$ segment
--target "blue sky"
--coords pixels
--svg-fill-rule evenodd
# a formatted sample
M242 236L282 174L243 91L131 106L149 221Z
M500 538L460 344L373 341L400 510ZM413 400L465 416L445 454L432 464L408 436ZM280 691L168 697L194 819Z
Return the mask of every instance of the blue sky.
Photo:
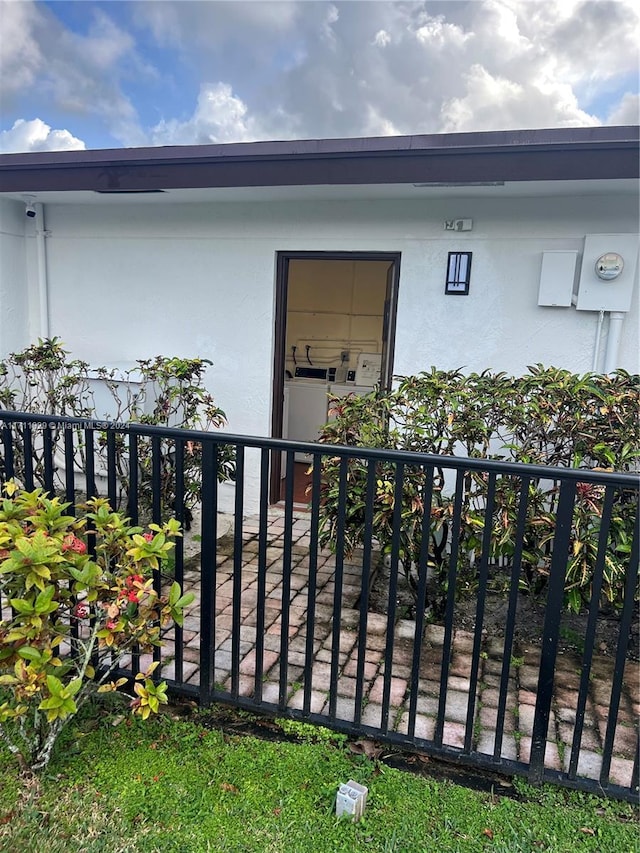
M125 2L33 2L29 0L0 0L0 149L6 152L74 148L123 147L278 139L357 136L638 123L640 14L633 0L442 0L438 2L299 1L129 0Z

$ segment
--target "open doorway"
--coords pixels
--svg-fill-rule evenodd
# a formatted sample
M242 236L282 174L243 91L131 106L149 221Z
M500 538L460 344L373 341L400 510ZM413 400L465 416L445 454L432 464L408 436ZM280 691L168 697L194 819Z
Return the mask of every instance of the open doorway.
M392 379L393 350L400 263L400 253L339 253L283 252L278 254L276 292L275 353L274 362L272 417L272 435L304 441L316 441L320 427L327 421L327 395L367 394L375 386L389 387ZM279 454L274 454L271 475L270 501L275 503L281 499L283 468ZM303 503L304 477L309 459L297 453L295 499Z

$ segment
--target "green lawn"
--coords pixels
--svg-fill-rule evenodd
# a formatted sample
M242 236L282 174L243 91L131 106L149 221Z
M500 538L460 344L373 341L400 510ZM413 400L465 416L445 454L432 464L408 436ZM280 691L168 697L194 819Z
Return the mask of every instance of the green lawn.
M248 735L228 735L204 728L198 716L189 721L176 721L166 716L146 723L124 722L114 728L108 721L89 720L68 731L37 791L21 785L17 769L7 752L0 752L0 852L5 853L127 853L131 852L196 853L203 851L255 851L259 853L322 853L330 851L502 851L508 853L523 851L629 853L638 849L637 813L631 806L552 788L537 790L516 784L520 799L500 797L393 769L351 752L340 738L318 742L264 741ZM351 778L370 788L365 819L358 824L336 820L334 800L338 784Z

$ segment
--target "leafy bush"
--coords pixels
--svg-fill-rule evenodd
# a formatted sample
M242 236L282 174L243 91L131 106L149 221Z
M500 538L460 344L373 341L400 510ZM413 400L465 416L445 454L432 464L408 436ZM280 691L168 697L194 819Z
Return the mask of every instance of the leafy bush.
M216 404L203 385L205 372L211 362L205 360L158 357L152 359L137 361L137 367L124 373L124 381L111 370L100 368L96 372L110 392L117 409L113 418L117 422L127 421L205 431L221 428L226 425L225 413ZM202 466L202 444L188 441L183 461L185 522L189 527L192 513L201 500ZM160 459L160 497L165 513L170 514L175 511L176 474L175 461L175 441L167 441ZM152 442L150 438L138 437L138 498L141 509L149 514L152 504ZM130 487L128 454L124 436L120 433L116 438L116 464L119 482L127 499ZM231 445L219 445L218 450L218 480L222 482L233 479L235 474L235 454ZM106 437L103 433L99 443L104 452Z
M373 447L546 465L624 471L634 470L640 456L638 411L640 402L639 378L620 370L611 376L583 375L537 365L521 378L486 372L465 376L461 371L432 371L402 378L391 393L334 399L331 404L332 421L324 427L321 441L358 447ZM454 511L454 497L443 466L435 468L432 486L427 567L420 565L427 470L407 465L403 471L399 558L414 590L421 570L430 570L443 589ZM604 489L582 482L577 489L566 581L567 605L577 611L589 599L603 506ZM530 481L523 553L523 588L535 592L544 588L549 569L560 483L538 479ZM463 479L459 570L462 583L473 584L482 549L489 478L485 473L466 471ZM625 491L616 493L602 589L603 600L619 606L622 598L634 523L634 507ZM515 552L517 519L522 483L519 477L503 475L496 479L489 559L508 570ZM345 541L348 551L364 543L367 463L358 458L348 460ZM376 463L373 533L383 551L390 551L395 501L395 463ZM322 470L321 543L336 546L341 458L324 457Z
M182 596L178 583L173 584L167 596L159 593L158 573L179 534L179 525L174 519L161 526L151 524L149 532L131 526L101 498L89 499L79 518L65 513L70 506L47 496L40 489L25 493L9 482L0 509L0 604L0 737L25 768L40 770L48 764L55 741L66 723L94 693L118 690L128 679L111 680L114 672L134 647L146 652L161 644L161 628L175 622L182 625L182 610L193 598L192 594ZM151 678L157 663L136 677L133 712L145 719L167 701L165 684Z
M102 367L90 371L88 363L71 359L58 338L51 338L30 346L20 353L12 353L0 366L0 406L8 410L128 423L132 422L207 431L226 425L225 414L204 386L205 373L210 362L198 358L188 359L161 357L137 361L135 368L122 372ZM24 484L26 453L31 457L34 483L45 487L45 449L41 441L27 443L23 424L14 424L14 476ZM201 444L189 442L184 455L184 513L187 526L201 496ZM175 441L164 441L160 462L160 493L163 517L168 518L177 511L175 504ZM150 517L152 502L152 442L150 438L138 437L138 500L142 517ZM122 433L114 433L115 465L119 492L114 509L128 507L130 484L128 442ZM54 448L54 478L56 488L63 485L64 456L63 429L55 426L51 431ZM218 456L218 477L221 482L234 478L235 469L233 447L220 445ZM74 469L80 473L86 470L87 449L83 430L76 430ZM97 431L98 470L107 471L108 452L106 431ZM107 394L109 412L97 411L92 379L98 378Z

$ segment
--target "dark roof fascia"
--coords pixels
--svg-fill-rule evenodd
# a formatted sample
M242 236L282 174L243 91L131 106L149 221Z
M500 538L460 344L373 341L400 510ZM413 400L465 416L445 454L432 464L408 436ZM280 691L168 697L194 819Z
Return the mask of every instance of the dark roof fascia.
M578 128L370 138L305 140L186 146L9 154L0 156L0 192L34 192L76 190L138 190L216 187L502 181L570 180L626 178L640 178L640 127L617 127Z

